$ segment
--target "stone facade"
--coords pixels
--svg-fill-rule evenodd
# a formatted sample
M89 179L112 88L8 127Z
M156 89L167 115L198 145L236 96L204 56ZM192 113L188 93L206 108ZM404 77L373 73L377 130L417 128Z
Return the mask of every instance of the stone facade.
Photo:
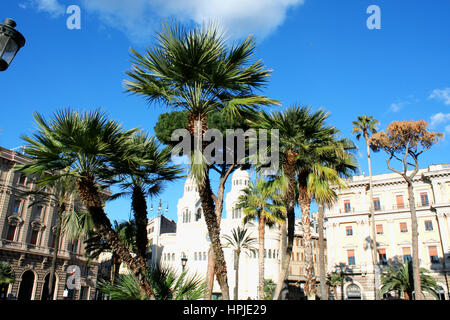
M0 147L0 261L6 262L11 265L15 275L15 281L3 289L4 298L11 299L17 299L20 295L23 299L40 300L45 291L44 286L50 272L54 242L53 242L56 219L57 207L55 201L45 201L35 205L35 196L23 194L33 189L34 183L33 178L24 176L14 169L14 165L26 163L28 159L20 153ZM56 271L56 281L54 299L94 299L97 275L97 262L93 261L88 266L87 259L84 255L84 246L81 240L73 242L63 236L60 240ZM80 268L81 276L81 290L66 290L67 266L75 265Z
M348 189L336 189L339 199L333 207L326 210L325 215L327 220L326 229L329 258L328 263L328 272L343 271L349 279L344 287L344 298L356 297L356 293L359 288L361 299L374 299L374 271L370 246L371 232L371 224L368 217L370 200L368 188L369 178L362 175L355 176L348 180ZM414 195L418 221L419 243L419 259L422 267L428 269L441 288L439 294L448 299L448 279L450 271L450 239L449 230L450 208L450 164L434 165L420 170L414 179ZM382 271L388 263L397 260L409 259L412 252L411 241L411 221L406 182L397 173L373 175L373 189L377 247L379 264ZM377 280L377 285L381 285ZM427 294L427 298L432 298Z

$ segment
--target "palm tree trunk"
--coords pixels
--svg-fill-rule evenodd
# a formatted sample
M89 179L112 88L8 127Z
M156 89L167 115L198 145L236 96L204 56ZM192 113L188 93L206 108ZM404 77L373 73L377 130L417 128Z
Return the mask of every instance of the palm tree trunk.
M380 300L379 279L379 274L377 254L376 228L375 222L375 218L373 198L372 174L371 163L370 149L369 147L368 136L365 136L366 145L367 151L368 162L369 174L369 188L370 202L369 206L370 210L371 226L372 239L371 243L372 251L372 260L374 276L374 290L375 300Z
M258 292L258 299L260 300L264 300L264 262L265 258L264 254L265 244L265 218L260 216L259 219L258 231L259 239L259 255L258 259L259 265L259 271Z
M295 187L296 183L295 176L295 170L294 166L295 162L295 157L293 153L289 153L286 158L283 168L284 174L289 178L289 184L286 196L287 225L287 242L285 254L282 253L282 263L281 270L278 282L274 293L273 300L277 300L280 299L281 291L285 285L286 280L288 275L289 266L292 254L293 245L294 241L295 223ZM284 237L281 242L285 241L285 232L282 232L281 236ZM286 227L283 226L284 230ZM288 288L289 291L289 285Z
M146 257L148 240L147 231L147 225L148 221L147 216L147 205L145 196L142 188L138 185L134 185L132 195L132 207L136 223L136 248L137 254L142 264L146 267L147 258Z
M326 288L326 280L325 257L325 251L324 228L324 206L319 204L318 212L319 216L318 217L318 230L319 238L318 242L319 248L319 265L320 287L320 296L321 300L328 300L328 294Z
M411 216L412 242L412 255L413 271L413 275L415 295L415 300L423 300L423 296L421 288L420 275L420 262L418 252L418 235L419 237L417 218L415 205L415 201L413 189L413 183L412 179L406 177L408 188L409 203Z
M238 294L239 276L239 266L240 252L238 251L236 251L235 272L235 279L234 296L234 300L238 300Z
M308 298L308 300L313 300L315 297L315 292L316 288L315 279L312 246L311 224L310 217L310 209L311 199L308 193L306 186L299 186L299 203L301 208L302 214L302 219L301 217L304 243L305 257L305 275L306 279L304 288L305 294Z
M100 235L111 247L111 248L127 266L137 279L143 292L149 297L153 297L153 292L146 279L146 271L145 266L141 263L140 259L135 260L132 256L129 250L120 240L116 233L112 228L110 221L104 212L103 205L99 191L93 179L84 178L77 181L80 197L91 215L94 227L94 231Z
M53 300L53 289L55 273L56 267L57 257L59 249L59 243L61 231L62 223L62 215L64 214L65 210L65 203L61 204L63 205L58 206L57 215L56 227L55 236L55 245L52 256L52 262L50 270L49 280L48 291L48 300Z

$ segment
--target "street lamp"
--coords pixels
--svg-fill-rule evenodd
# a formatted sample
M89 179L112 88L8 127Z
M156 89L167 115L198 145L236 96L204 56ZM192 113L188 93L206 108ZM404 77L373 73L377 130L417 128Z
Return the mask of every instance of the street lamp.
M0 24L0 71L5 71L9 66L17 53L25 44L25 38L21 33L14 29L16 25L15 21L9 18L6 18L3 23L5 24Z
M186 264L187 264L188 259L185 253L183 252L182 251L181 257L182 271L184 272Z

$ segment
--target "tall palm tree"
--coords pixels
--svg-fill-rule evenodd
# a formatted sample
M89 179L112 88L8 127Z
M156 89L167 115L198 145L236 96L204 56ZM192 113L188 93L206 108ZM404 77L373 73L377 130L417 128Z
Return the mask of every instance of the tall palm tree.
M115 250L137 278L143 291L150 296L152 291L145 278L146 268L138 259L134 259L129 250L120 240L116 232L112 228L111 223L104 210L104 196L101 190L117 182L122 178L116 176L114 165L122 161L142 163L145 165L148 161L134 153L135 149L131 147L132 139L138 129L124 131L118 122L109 119L104 113L97 111L80 113L67 109L55 113L52 120L48 122L38 113L33 114L39 130L31 137L22 136L27 144L25 150L31 161L23 166L20 170L31 175L49 171L54 174L47 177L47 182L55 181L63 176L72 176L76 178L77 190L82 201L91 216L95 232Z
M311 192L313 193L315 202L318 204L318 233L319 237L318 241L319 251L319 266L320 288L320 295L322 300L328 300L327 291L325 286L326 282L325 257L324 221L324 208L332 206L337 199L337 195L333 188L346 188L347 184L343 178L347 178L357 171L357 163L353 153L356 148L350 140L346 139L334 141L335 149L328 153L328 157L323 159L325 164L335 170L324 174L318 174L316 177L317 179Z
M277 223L282 225L284 218L285 210L285 206L277 204L281 202L278 192L274 189L272 185L259 177L255 183L249 183L249 187L243 190L243 194L239 197L239 201L236 207L243 209L244 218L243 219L244 224L252 220L258 220L258 231L259 253L258 261L259 265L258 299L263 300L264 298L264 270L265 248L265 225L272 226Z
M411 300L413 297L414 288L413 269L412 261L408 261L405 263L392 263L381 276L382 287L381 290L381 294L396 290L402 292L406 300ZM435 279L427 274L428 270L424 268L420 268L420 273L421 289L432 294L437 300L439 298L436 292L440 289Z
M260 105L269 105L277 102L253 93L254 89L260 88L266 83L271 71L264 69L261 61L251 62L255 49L255 40L249 37L238 45L231 47L227 47L223 34L219 33L218 28L212 25L186 30L181 25L166 26L156 35L157 44L143 55L133 50L133 68L126 74L132 78L124 82L127 92L144 96L150 102L160 102L175 108L189 111L187 130L193 138L194 146L190 153L192 171L197 183L203 211L215 259L215 273L225 300L229 299L229 291L227 279L227 270L220 239L220 226L217 219L209 175L210 164L206 163L202 154L205 147L204 138L207 128L207 116L214 111L221 111L230 118L247 110L254 110Z
M249 236L248 229L244 228L241 229L239 225L238 227L231 230L231 235L223 235L225 242L224 248L225 247L233 248L235 260L234 261L235 279L234 296L234 300L238 300L238 295L239 273L239 268L240 254L243 252L253 252L257 250L254 246L257 242L256 238Z
M328 184L323 181L330 182L339 178L339 173L335 167L333 162L338 155L345 154L345 149L341 147L343 142L338 139L340 133L339 130L332 126L328 126L325 122L329 116L325 111L321 110L313 112L308 108L304 107L300 109L302 115L297 135L299 138L296 145L296 169L298 188L298 201L302 214L301 218L303 235L305 250L305 273L306 279L304 288L306 296L310 299L314 298L316 288L315 279L312 249L312 240L310 214L310 208L314 195L318 194Z
M120 161L114 165L118 175L123 177L123 181L120 184L122 191L111 196L108 200L113 200L120 197L131 195L132 203L131 202L136 228L136 253L143 265L146 265L147 257L146 258L148 241L147 231L148 215L146 200L147 196L153 196L158 194L164 189L164 183L180 178L181 168L169 164L171 153L168 147L161 150L159 145L155 139L144 134L138 134L133 136L131 146L134 150L134 154L146 160L144 163L136 162L128 162Z
M378 300L380 299L379 281L379 274L378 259L377 248L376 235L375 216L373 199L372 176L371 158L370 151L370 147L369 140L371 135L377 133L377 127L379 122L371 116L364 115L362 116L358 116L357 120L352 122L353 126L352 132L356 135L358 141L361 137L365 139L367 153L369 176L369 188L370 202L369 206L370 210L369 215L369 219L371 219L371 227L372 239L371 243L372 253L372 260L374 272L374 287L375 299Z
M297 141L304 138L300 134L300 127L306 125L306 111L298 106L293 106L281 112L276 110L270 113L261 112L256 120L249 121L253 127L269 130L274 129L278 130L279 146L279 155L281 172L279 173L278 188L283 191L283 196L286 207L287 224L282 225L282 243L284 244L287 230L287 242L282 251L282 265L279 280L274 295L274 300L278 300L285 281L286 280L294 241L295 219L295 206L297 198L296 193L296 173L295 158L298 154L297 147Z

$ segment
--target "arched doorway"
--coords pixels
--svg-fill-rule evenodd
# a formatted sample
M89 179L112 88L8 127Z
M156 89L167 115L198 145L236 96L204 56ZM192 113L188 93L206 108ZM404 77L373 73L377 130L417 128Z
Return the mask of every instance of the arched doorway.
M45 278L41 296L41 300L49 300L49 291L48 293L49 284L50 274L47 274ZM52 291L52 295L51 296L53 301L55 289L57 280L55 275L54 275L53 280Z
M349 284L347 288L347 300L361 300L361 290L359 286L355 284Z
M22 274L20 286L18 294L18 300L31 300L35 281L35 276L34 274L30 269Z

